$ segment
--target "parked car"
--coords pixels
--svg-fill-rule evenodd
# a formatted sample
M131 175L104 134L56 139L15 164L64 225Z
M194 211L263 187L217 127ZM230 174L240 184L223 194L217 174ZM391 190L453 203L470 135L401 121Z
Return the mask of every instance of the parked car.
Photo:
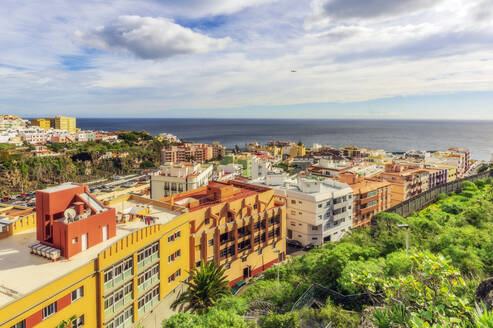
M290 246L296 248L303 248L303 247L302 243L296 240L287 240L287 246Z
M19 195L15 198L22 199L26 198L26 194L24 193L23 193Z
M304 251L308 251L314 248L316 246L313 244L307 244L303 249Z
M10 200L11 200L10 196L5 196L3 197L2 198L2 202L6 202Z

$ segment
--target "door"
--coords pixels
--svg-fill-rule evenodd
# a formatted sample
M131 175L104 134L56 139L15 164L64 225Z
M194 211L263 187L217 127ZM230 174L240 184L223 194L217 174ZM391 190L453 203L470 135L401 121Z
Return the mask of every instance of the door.
M250 277L250 267L248 266L244 268L243 271L243 278L246 279Z
M105 241L108 239L108 225L104 226L102 228L102 240Z
M82 251L86 250L88 245L87 244L87 236L88 238L87 234L83 234L81 237L81 245Z

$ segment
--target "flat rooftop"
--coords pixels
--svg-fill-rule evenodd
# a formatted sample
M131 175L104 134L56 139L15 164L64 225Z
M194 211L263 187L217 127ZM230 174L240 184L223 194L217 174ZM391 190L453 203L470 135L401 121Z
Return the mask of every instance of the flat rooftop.
M206 186L201 187L192 191L181 193L173 196L174 202L176 204L184 204L189 203L192 201L199 201L199 205L195 207L190 208L190 211L195 211L199 209L216 205L220 203L233 201L255 195L270 190L271 188L239 182L231 180L227 182L212 181ZM217 190L225 189L227 188L231 190L231 194L229 192L220 198L214 195L210 188ZM171 197L166 197L160 201L167 203L171 202Z
M48 188L41 190L42 191L46 193L58 192L59 191L70 189L76 187L80 187L80 184L66 183L57 186Z
M26 231L0 240L0 308L18 299L35 291L96 259L99 253L128 234L146 227L145 222L139 221L117 224L116 236L73 256L69 259L61 258L57 263L40 256L31 254L28 246L36 242L36 232L35 228ZM164 224L181 215L180 211L174 211L155 205L147 205L151 212L147 215L157 218L154 224ZM119 211L135 207L144 203L134 199L108 207L113 207ZM32 279L35 274L36 279Z

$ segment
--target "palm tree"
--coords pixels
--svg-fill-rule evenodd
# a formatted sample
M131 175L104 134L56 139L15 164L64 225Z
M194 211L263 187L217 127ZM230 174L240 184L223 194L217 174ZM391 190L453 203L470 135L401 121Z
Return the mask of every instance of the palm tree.
M206 263L202 260L199 268L195 267L190 273L190 280L184 283L188 285L188 288L185 292L181 293L171 306L173 310L180 307L180 310L189 311L199 314L207 313L212 306L222 297L231 294L227 279L225 273L226 270L223 265L216 265L214 261L210 261Z

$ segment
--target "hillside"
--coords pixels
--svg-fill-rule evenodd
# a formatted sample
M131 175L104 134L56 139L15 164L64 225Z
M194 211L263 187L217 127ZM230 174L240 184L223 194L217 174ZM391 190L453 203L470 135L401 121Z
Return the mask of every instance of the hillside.
M160 161L160 150L166 144L143 132L133 132L129 133L121 133L119 136L121 143L95 142L58 144L48 144L47 148L60 155L52 157L36 157L32 156L29 149L23 150L14 156L0 158L0 191L2 195L34 190L53 184L58 184L68 181L85 182L101 178L124 174L158 166Z
M349 327L491 327L492 317L487 319L490 325L481 325L475 317L481 315L476 308L475 291L482 279L493 275L493 178L472 183L466 181L462 193L442 196L438 202L406 219L394 214L383 213L378 216L377 223L373 228L353 230L351 234L339 242L329 243L300 257L291 258L280 270L280 290L276 286L277 271L272 267L260 278L254 279L240 295L222 298L206 315L180 313L163 322L163 328L230 327L293 328L308 327ZM318 304L321 309L301 308L299 301L295 310L291 311L294 304L303 294ZM401 222L409 225L409 257L405 252L405 230L398 227ZM313 294L305 293L312 284L319 287L309 289Z

